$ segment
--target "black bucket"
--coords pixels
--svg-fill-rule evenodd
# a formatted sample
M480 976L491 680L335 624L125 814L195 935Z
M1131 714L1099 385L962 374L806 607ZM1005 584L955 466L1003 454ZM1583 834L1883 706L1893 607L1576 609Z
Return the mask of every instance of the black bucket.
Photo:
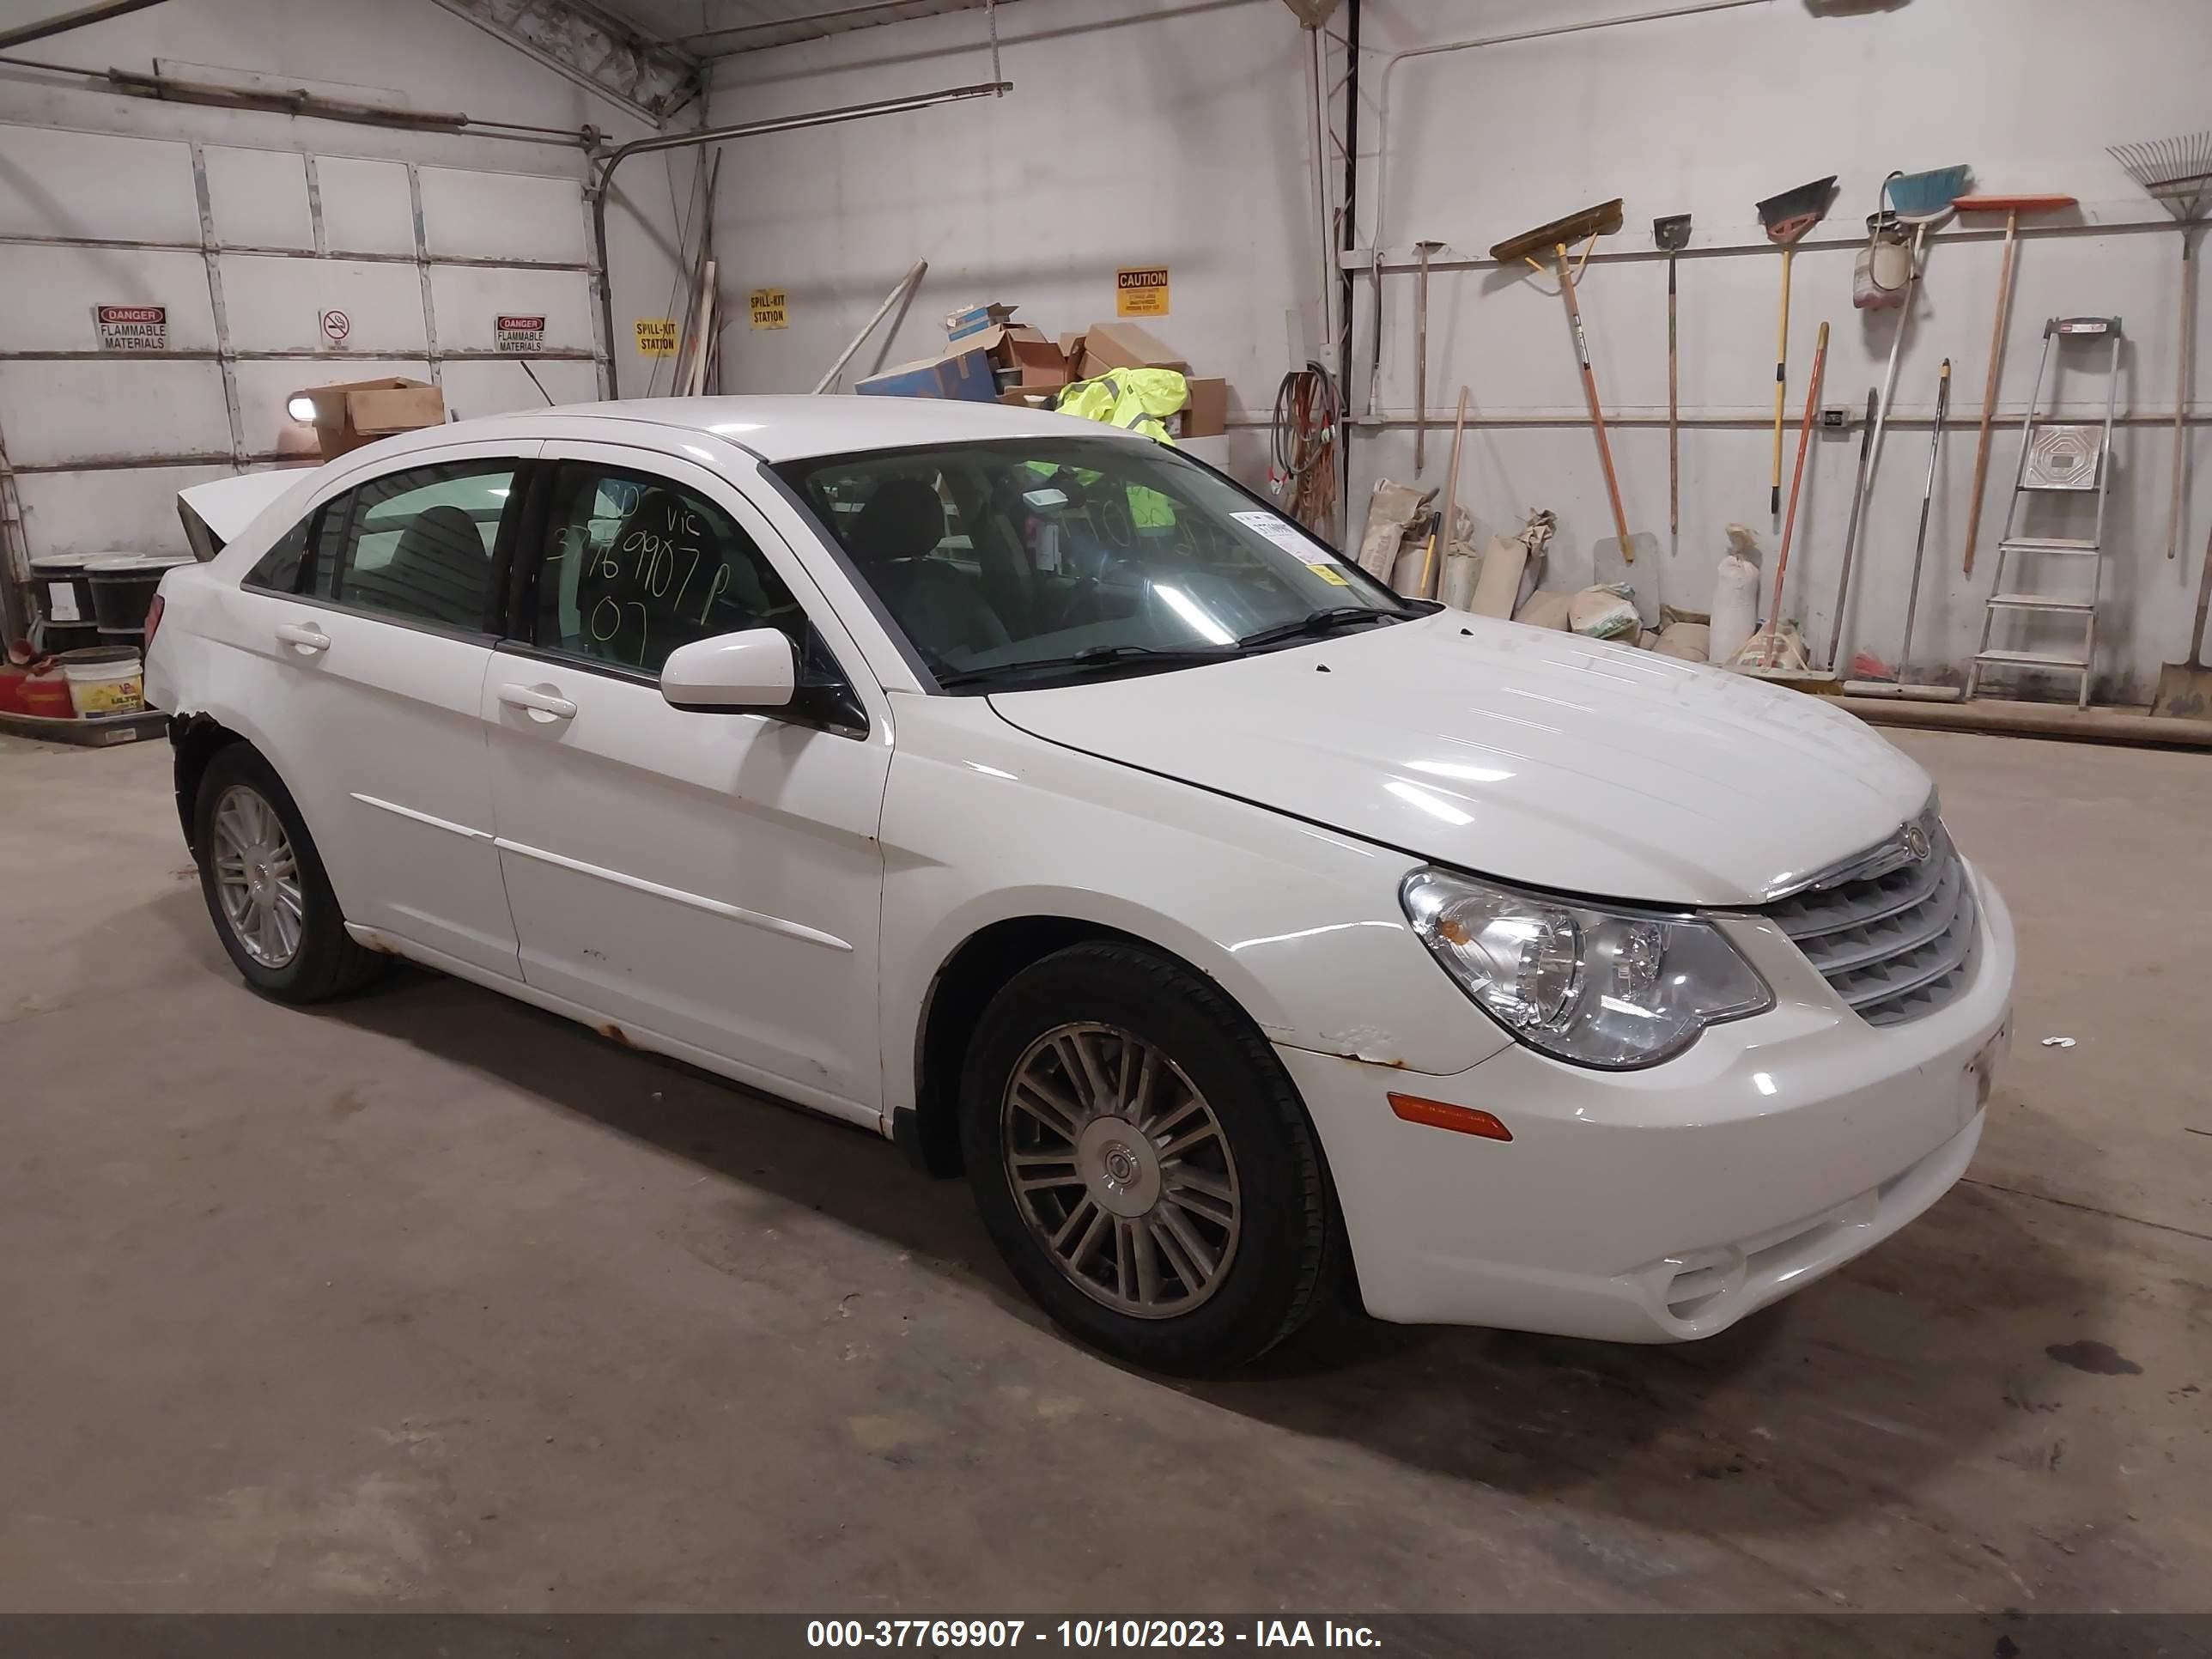
M60 623L43 620L38 628L38 648L42 654L58 655L64 652L95 647L110 643L94 623Z
M85 568L90 584L95 619L100 634L110 637L142 635L149 609L164 574L173 566L192 562L187 556L104 556L88 561Z
M32 560L33 583L39 611L54 627L92 626L95 621L94 599L86 566L88 555L49 555Z

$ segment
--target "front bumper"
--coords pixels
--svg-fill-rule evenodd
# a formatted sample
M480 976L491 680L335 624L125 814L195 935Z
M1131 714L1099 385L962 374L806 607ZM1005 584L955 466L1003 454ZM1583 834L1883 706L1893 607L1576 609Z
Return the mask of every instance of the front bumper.
M1307 1102L1329 1161L1368 1310L1389 1321L1477 1324L1627 1341L1671 1341L1711 1334L1870 1249L1930 1206L1962 1175L1978 1142L1992 1070L2008 1039L2014 952L2011 917L1993 886L1974 872L1983 933L1972 982L1943 1009L1905 1025L1870 1027L1844 1006L1779 929L1755 917L1729 922L1731 935L1774 989L1778 1005L1765 1014L1710 1029L1686 1054L1646 1071L1610 1073L1566 1066L1517 1044L1453 1077L1430 1077L1307 1050L1278 1050ZM1391 1090L1493 1113L1515 1137L1504 1144L1399 1120L1386 1102Z

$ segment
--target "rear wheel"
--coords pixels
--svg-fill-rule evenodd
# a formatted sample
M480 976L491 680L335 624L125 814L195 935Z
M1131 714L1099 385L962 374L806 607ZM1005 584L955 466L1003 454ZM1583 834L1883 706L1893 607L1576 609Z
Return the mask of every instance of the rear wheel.
M967 1165L987 1226L1023 1287L1064 1328L1104 1350L1150 1369L1187 1373L1224 1370L1253 1358L1297 1328L1316 1305L1336 1229L1318 1147L1301 1103L1267 1045L1209 980L1139 948L1101 943L1072 947L1030 967L1004 987L979 1024L963 1081L962 1124Z
M195 801L195 841L204 897L226 951L250 987L280 1001L310 1004L356 988L374 975L382 958L361 948L345 933L343 916L296 805L265 759L246 744L238 742L216 753L201 778Z

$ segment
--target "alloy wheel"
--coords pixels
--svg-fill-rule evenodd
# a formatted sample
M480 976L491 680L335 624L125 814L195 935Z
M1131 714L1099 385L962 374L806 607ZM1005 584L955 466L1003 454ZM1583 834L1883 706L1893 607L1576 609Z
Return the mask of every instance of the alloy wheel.
M219 799L213 815L210 854L217 897L233 937L252 960L265 969L280 969L289 964L298 953L304 929L304 903L296 856L276 811L260 793L246 785L233 785Z
M1063 1276L1096 1301L1124 1315L1154 1319L1181 1316L1209 1299L1228 1274L1242 1232L1241 1190L1236 1161L1218 1118L1182 1069L1158 1048L1120 1026L1081 1022L1057 1026L1033 1041L1012 1073L1000 1109L1000 1139L1006 1176L1024 1219Z

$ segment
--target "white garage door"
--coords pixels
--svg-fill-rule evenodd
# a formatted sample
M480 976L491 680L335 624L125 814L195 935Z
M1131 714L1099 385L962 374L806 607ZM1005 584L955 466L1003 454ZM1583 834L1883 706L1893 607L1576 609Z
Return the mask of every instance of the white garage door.
M602 396L605 363L581 177L494 173L0 124L0 521L14 508L21 534L1 538L19 581L24 560L50 552L183 549L173 495L187 484L276 461L289 396L305 386L398 374L439 383L458 418Z

